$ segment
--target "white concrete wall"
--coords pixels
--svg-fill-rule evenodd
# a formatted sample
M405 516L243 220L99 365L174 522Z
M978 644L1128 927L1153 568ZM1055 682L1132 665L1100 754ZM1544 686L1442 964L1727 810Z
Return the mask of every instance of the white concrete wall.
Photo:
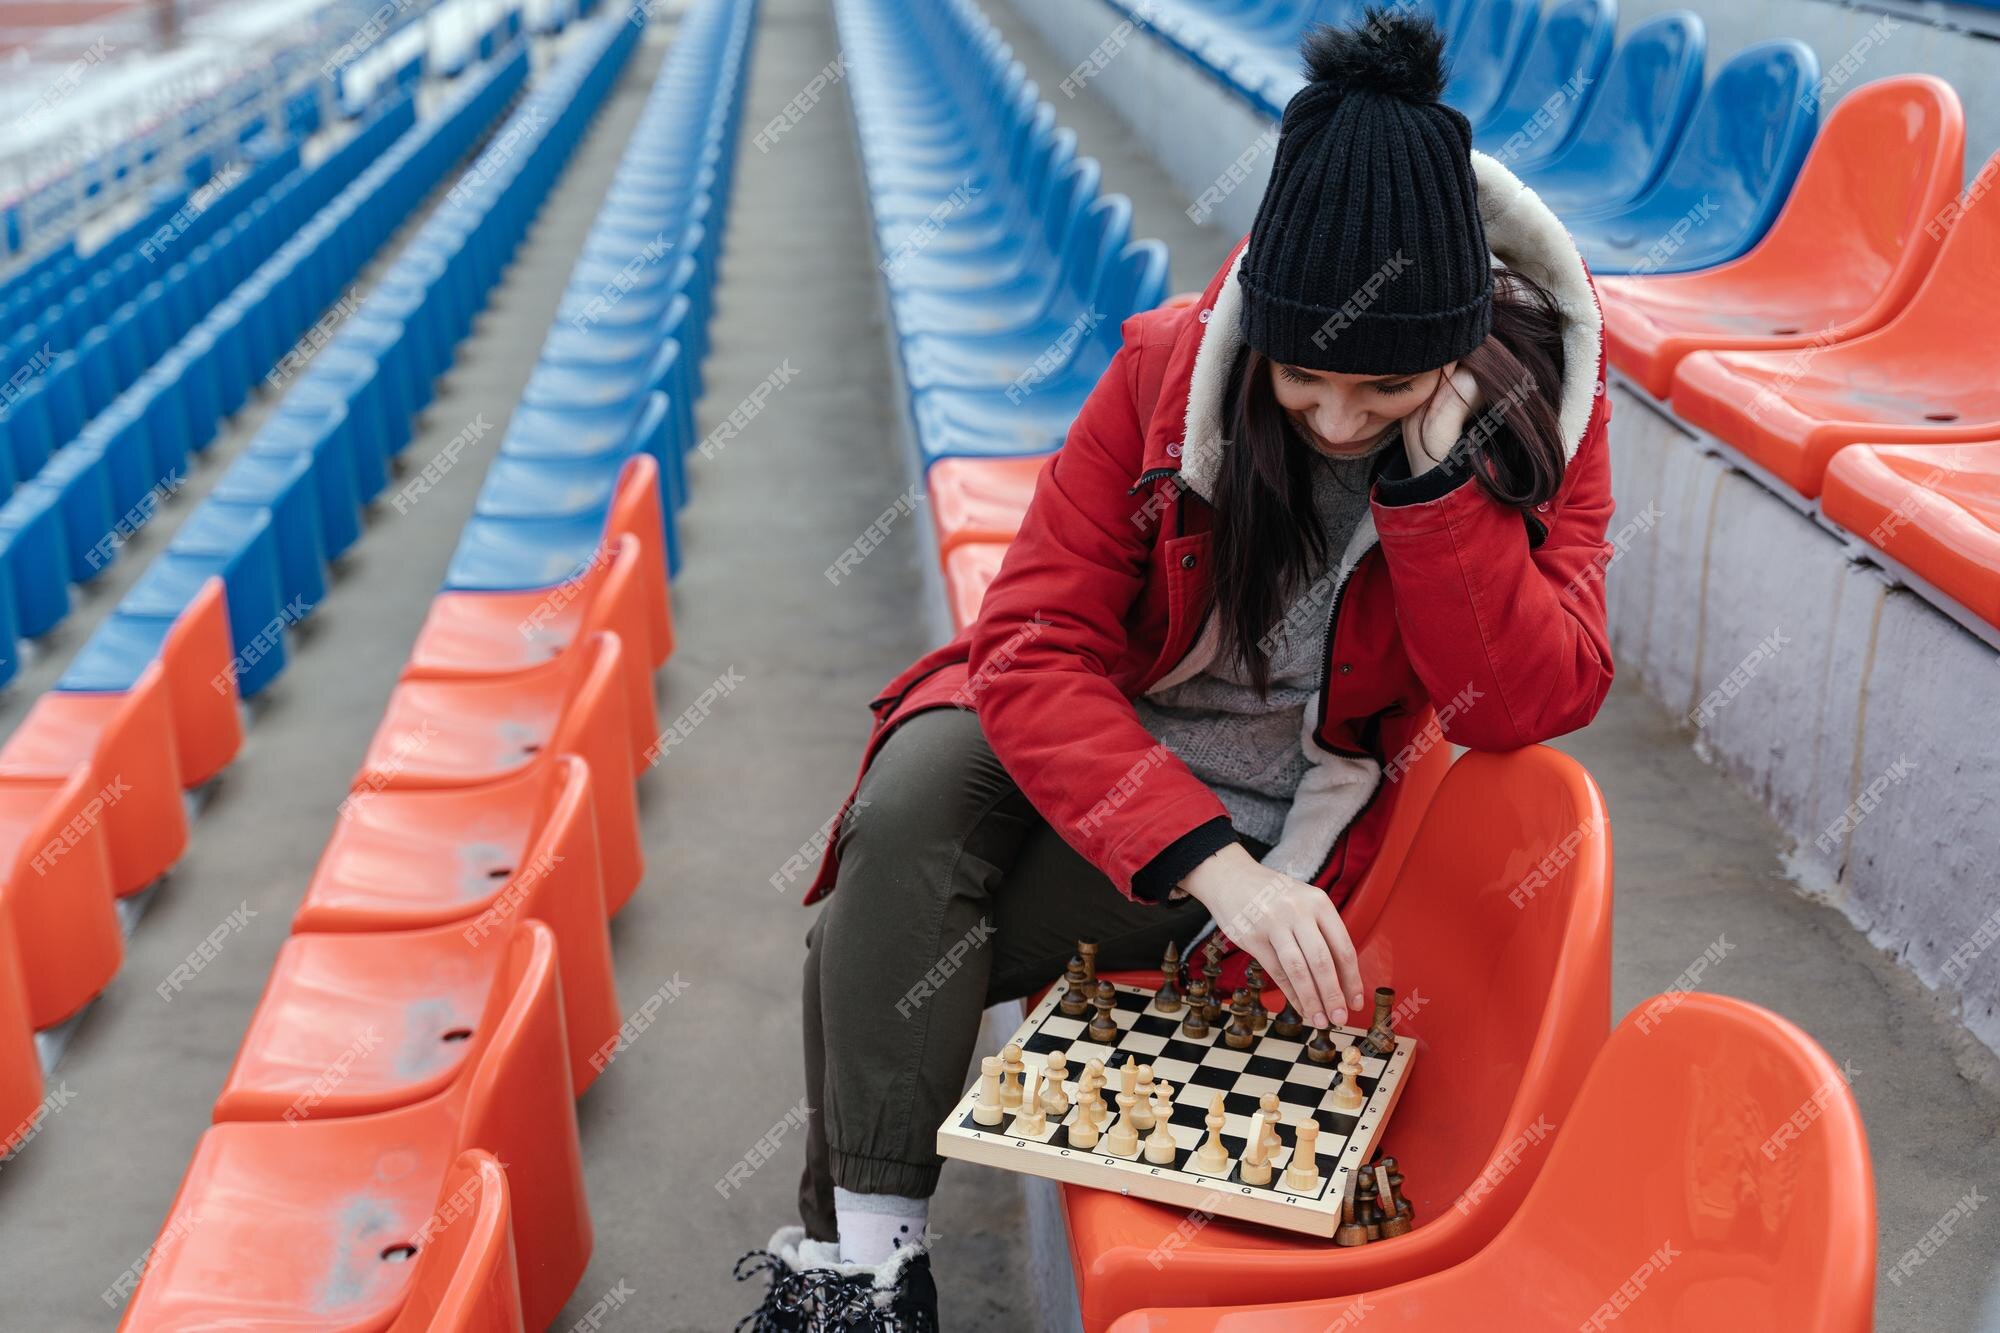
M1612 564L1606 577L1617 663L1682 719L1699 750L1753 793L1795 845L1785 867L1802 890L1834 902L1867 935L1958 1008L1967 1028L2000 1051L2000 944L2000 863L2000 655L1924 600L1849 559L1843 542L1745 475L1702 453L1696 442L1622 386L1613 388L1613 533L1642 514L1652 516Z
M1750 478L1714 457L1635 391L1615 387L1611 434L1617 512L1609 530L1624 548L1606 576L1618 665L1681 718L1695 747L1752 792L1796 845L1784 867L1803 891L1833 901L1871 939L1954 1005L1973 1034L2000 1050L2000 655L1920 598L1848 558L1846 544ZM1232 173L1243 180L1214 207L1215 226L1247 231L1269 170L1270 152L1244 158L1267 128L1250 108L1164 44L1131 29L1105 0L1013 0L1072 73L1075 94L1104 96L1194 199ZM1808 37L1842 88L1902 70L1932 70L1952 80L1968 104L1970 158L1979 163L2000 141L2000 45L1819 0L1774 0L1756 6L1702 7L1709 21L1711 69L1747 43L1790 32ZM1626 0L1620 31L1667 7L1667 0ZM1833 74L1849 48L1861 51L1853 73ZM1044 90L1059 105L1067 90Z

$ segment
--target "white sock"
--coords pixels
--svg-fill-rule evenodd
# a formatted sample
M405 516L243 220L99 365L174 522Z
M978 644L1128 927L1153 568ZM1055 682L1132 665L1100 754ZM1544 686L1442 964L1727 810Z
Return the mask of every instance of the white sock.
M835 1193L835 1212L842 1262L873 1267L882 1264L901 1246L922 1243L929 1207L929 1199L879 1194L858 1194L836 1186Z

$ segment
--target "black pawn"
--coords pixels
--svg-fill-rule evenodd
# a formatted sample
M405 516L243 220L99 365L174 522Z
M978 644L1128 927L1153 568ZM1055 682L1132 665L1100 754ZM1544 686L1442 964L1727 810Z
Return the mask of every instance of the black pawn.
M1248 1049L1255 1043L1256 1037L1254 1022L1251 1014L1252 1004L1249 990L1240 987L1234 992L1229 1008L1231 1018L1223 1034L1226 1044L1233 1049Z
M1285 1005L1272 1024L1271 1033L1278 1038L1290 1040L1296 1039L1304 1033L1305 1029L1302 1018L1288 998Z
M1314 1029L1305 1051L1307 1058L1314 1063L1325 1065L1332 1065L1337 1061L1338 1051L1330 1039L1325 1029Z
M1081 1017L1090 1012L1090 1001L1086 988L1088 982L1084 963L1080 955L1073 955L1065 970L1065 989L1058 1006L1061 1013L1070 1017Z
M1119 1034L1113 1014L1116 1003L1116 992L1111 982L1099 981L1094 1002L1096 1010L1087 1027L1086 1034L1092 1042L1107 1045L1115 1044Z
M1210 1025L1207 1017L1208 1003L1208 983L1203 977L1195 977L1188 984L1187 1013L1180 1030L1183 1036L1196 1039L1206 1038L1210 1033Z

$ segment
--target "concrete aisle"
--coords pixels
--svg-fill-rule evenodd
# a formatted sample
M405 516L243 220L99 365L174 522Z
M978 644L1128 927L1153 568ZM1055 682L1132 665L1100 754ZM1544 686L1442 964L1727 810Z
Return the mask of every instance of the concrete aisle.
M70 1098L22 1153L0 1170L0 1329L53 1333L112 1327L119 1315L101 1296L154 1240L347 788L449 558L486 466L530 372L577 254L649 89L670 24L660 23L634 55L444 382L403 457L405 475L421 469L476 419L491 426L434 487L399 514L387 501L401 481L392 482L318 613L292 642L294 661L261 703L242 754L224 775L194 827L190 850L140 921L117 979L86 1015L50 1086ZM134 576L192 500L185 496L155 520L105 577L115 584ZM166 1002L155 989L231 913L238 914L213 960ZM239 419L203 464L202 484L211 481L269 407L263 403ZM98 596L90 609L99 616L116 597ZM9 696L18 709L25 682Z
M662 728L686 721L644 790L648 883L614 923L621 1000L635 1012L670 994L581 1103L585 1162L597 1234L592 1265L558 1327L569 1327L600 1300L630 1302L604 1320L607 1328L725 1330L757 1303L763 1286L732 1281L733 1261L796 1219L795 1189L802 1160L799 972L810 914L798 905L805 879L784 876L831 815L853 775L874 690L922 650L913 518L891 511L886 542L835 587L822 572L904 492L875 264L844 90L834 86L765 152L752 140L837 54L825 0L764 0L700 420L712 448L691 458L691 500L683 515L684 568L673 589L678 646L663 675ZM1005 1328L1018 1304L1019 1194L1004 1180L952 1172L932 1219L949 1250L944 1319L953 1329Z

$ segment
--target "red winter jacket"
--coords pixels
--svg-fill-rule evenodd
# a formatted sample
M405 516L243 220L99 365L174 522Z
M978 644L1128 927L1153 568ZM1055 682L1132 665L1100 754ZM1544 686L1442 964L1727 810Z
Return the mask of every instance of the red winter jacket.
M1138 722L1132 699L1203 669L1216 653L1209 568L1213 488L1222 455L1222 398L1240 346L1239 248L1194 306L1141 313L1123 326L1124 343L1040 478L1031 506L973 625L905 670L870 705L877 718L862 769L897 723L933 707L972 708L996 755L1045 819L1124 892L1153 860L1227 815L1217 797ZM1610 509L1601 317L1586 267L1557 218L1502 165L1473 154L1488 242L1496 257L1547 286L1564 313L1564 376L1557 407L1570 462L1558 496L1531 515L1494 503L1461 469L1377 482L1365 521L1337 568L1329 649L1308 756L1313 760L1269 863L1322 886L1343 904L1381 845L1392 803L1377 796L1438 738L1484 751L1521 747L1577 729L1592 719L1613 678L1600 576ZM832 889L839 847L831 839L807 903Z

